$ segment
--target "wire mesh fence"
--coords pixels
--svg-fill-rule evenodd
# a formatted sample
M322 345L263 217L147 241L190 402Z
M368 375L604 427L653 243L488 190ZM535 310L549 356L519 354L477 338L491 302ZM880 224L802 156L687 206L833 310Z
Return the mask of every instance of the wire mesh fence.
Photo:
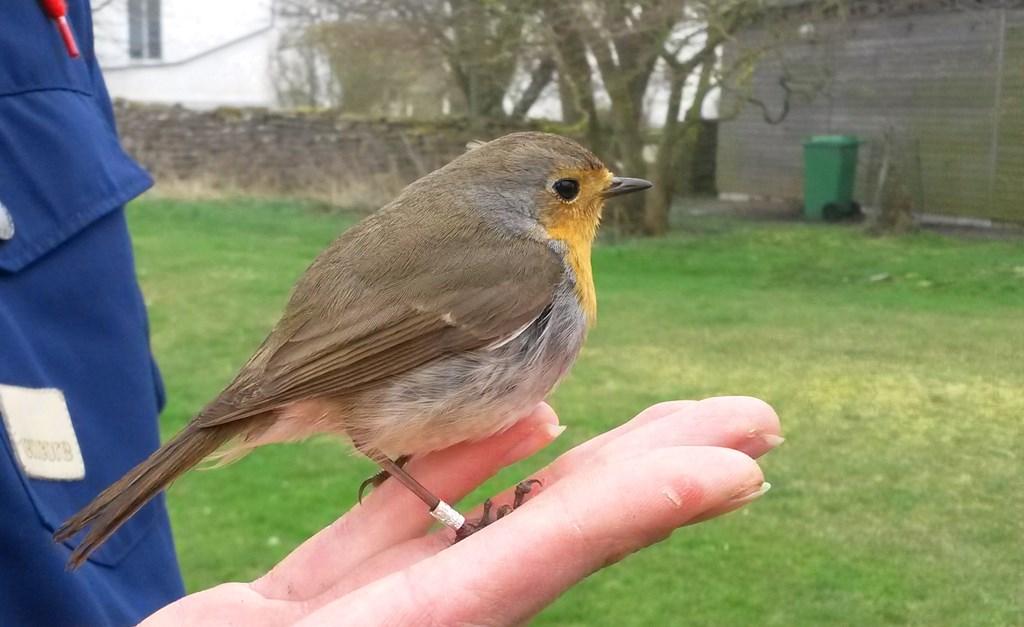
M806 40L789 45L760 65L753 78L753 93L765 102L780 101L779 76L824 76L822 90L803 100L795 99L788 116L778 125L766 124L758 111L746 108L734 120L721 124L718 159L718 182L720 191L799 199L802 181L801 143L814 134L850 133L862 139L856 195L863 204L878 202L910 202L916 212L1024 222L1024 36L1024 9L997 2L975 2L966 10L962 4L923 2L904 12L883 11L865 16L851 15L845 20L813 25Z

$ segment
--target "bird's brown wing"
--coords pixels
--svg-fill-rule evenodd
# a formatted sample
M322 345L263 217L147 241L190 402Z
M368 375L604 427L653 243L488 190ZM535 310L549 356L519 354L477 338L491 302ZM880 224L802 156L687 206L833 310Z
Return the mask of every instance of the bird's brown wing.
M396 223L394 216L368 220L340 238L317 259L297 285L282 320L232 384L195 419L199 426L212 426L259 414L294 401L326 395L343 395L377 383L448 354L484 347L514 334L539 315L551 301L564 272L560 257L544 243L527 237L503 235L488 225L472 222L460 229Z

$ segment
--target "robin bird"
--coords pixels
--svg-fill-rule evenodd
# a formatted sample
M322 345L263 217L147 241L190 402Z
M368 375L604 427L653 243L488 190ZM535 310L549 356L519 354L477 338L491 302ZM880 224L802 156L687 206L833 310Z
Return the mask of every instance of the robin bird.
M605 200L649 188L649 181L614 176L595 155L572 140L552 134L525 131L483 143L406 187L396 199L342 234L320 254L298 280L281 319L229 385L170 440L57 529L54 538L61 542L88 528L68 564L76 568L126 520L185 471L214 454L232 460L263 444L296 440L323 433L339 434L383 469L378 479L393 475L425 502L431 514L462 537L490 521L469 522L402 469L401 461L461 442L485 438L508 428L542 401L570 369L597 314L590 255Z

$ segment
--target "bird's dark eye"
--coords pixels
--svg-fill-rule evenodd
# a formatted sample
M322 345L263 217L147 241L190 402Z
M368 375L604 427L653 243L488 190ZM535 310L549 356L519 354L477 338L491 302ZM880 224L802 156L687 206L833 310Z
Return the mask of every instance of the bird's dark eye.
M576 198L579 193L579 182L573 179L566 178L555 181L552 187L553 191L561 198L566 201L570 201Z

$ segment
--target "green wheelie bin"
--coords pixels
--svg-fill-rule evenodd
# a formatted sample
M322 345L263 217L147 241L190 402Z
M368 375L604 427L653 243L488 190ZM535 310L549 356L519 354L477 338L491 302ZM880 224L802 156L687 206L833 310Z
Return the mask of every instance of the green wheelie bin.
M844 135L814 135L804 143L804 217L810 220L837 220L860 212L860 207L853 199L859 141L856 137Z

